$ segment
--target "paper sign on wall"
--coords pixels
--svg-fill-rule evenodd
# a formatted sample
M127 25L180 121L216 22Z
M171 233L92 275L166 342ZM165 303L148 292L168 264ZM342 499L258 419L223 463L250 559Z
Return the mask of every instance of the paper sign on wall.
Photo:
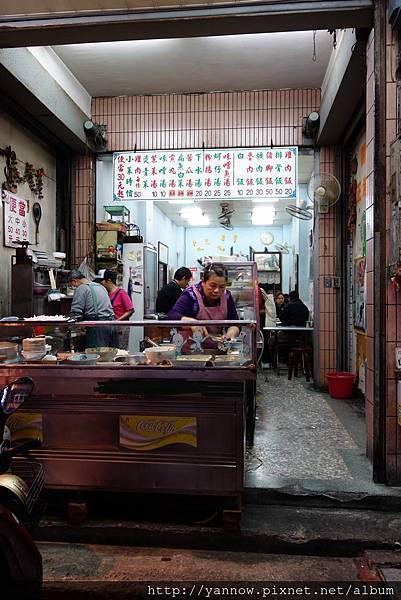
M29 229L28 206L28 201L17 196L7 191L3 200L4 224L4 245L15 248L13 242L20 241L29 241Z
M297 199L297 163L298 151L297 147L281 147L271 148L254 148L166 151L148 151L113 153L113 197L115 201L128 200L217 199L236 199L256 197L260 199L277 199L284 198Z

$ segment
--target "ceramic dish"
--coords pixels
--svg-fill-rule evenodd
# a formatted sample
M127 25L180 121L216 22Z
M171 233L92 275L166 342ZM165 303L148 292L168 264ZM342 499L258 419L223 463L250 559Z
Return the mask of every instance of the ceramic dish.
M67 360L68 363L71 363L77 365L95 365L98 360L100 359L100 355L98 354L92 354L78 353L70 356Z
M117 354L118 349L111 347L94 347L92 348L86 348L85 351L86 354L98 354L100 358L99 357L99 362L110 362L114 359Z

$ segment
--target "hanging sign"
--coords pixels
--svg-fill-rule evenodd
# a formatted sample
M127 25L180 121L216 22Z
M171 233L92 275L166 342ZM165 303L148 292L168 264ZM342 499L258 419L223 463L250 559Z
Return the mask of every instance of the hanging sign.
M13 242L20 241L29 241L29 229L28 206L28 201L17 196L7 191L3 200L4 226L4 245L15 248Z
M297 147L278 147L276 148L257 148L131 152L113 153L113 197L115 201L127 200L224 199L256 198L269 200L282 198L297 199Z

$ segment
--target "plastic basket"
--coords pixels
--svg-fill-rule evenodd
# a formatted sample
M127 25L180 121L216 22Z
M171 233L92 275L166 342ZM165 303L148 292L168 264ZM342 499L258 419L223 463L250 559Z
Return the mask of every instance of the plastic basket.
M35 521L39 514L38 506L39 508L41 493L44 486L44 473L42 464L38 462L23 456L17 456L12 459L11 470L13 474L22 478L27 484L29 488L25 505L25 509L27 520L31 521Z
M348 372L327 372L327 377L329 393L332 398L342 399L351 398L353 394L353 387L355 379L355 374Z

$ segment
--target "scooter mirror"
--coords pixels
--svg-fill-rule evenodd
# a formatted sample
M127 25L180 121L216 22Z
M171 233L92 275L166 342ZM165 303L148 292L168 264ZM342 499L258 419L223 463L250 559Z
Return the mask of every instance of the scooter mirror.
M7 415L14 413L31 394L33 390L34 386L33 380L28 377L21 377L10 383L0 391L0 404L3 413Z

